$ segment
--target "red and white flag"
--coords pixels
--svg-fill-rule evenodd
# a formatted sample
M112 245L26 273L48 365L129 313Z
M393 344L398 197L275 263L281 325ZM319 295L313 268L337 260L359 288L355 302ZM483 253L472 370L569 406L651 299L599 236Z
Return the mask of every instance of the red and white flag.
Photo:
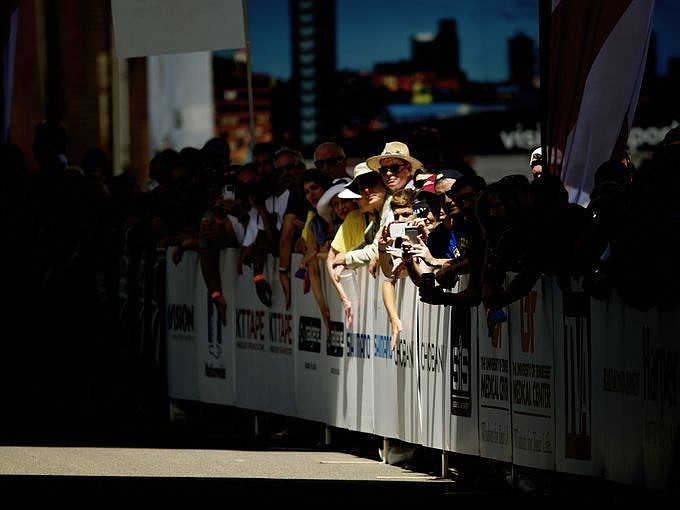
M654 0L546 0L551 2L550 9L542 9L541 29L548 32L542 35L542 42L549 45L544 54L542 86L546 87L543 144L544 159L548 158L549 172L559 174L569 192L571 201L584 205L588 203L595 171L604 162L611 159L617 148L625 146L636 108L646 60L651 29Z

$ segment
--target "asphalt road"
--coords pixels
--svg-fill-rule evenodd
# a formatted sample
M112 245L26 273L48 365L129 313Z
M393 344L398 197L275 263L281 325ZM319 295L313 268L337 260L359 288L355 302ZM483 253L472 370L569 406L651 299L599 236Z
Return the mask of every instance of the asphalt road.
M5 415L0 428L0 491L7 508L23 508L33 502L103 504L138 503L142 498L156 504L224 504L235 501L250 504L386 504L390 506L450 504L463 500L505 503L518 498L525 504L549 499L553 502L604 504L654 500L657 496L645 491L582 478L548 477L539 473L518 473L505 465L474 457L448 454L448 469L442 470L442 452L419 447L412 458L399 465L384 464L377 453L383 438L330 428L330 445L323 425L226 407L185 402L180 413L171 413L166 409L34 409L26 413ZM254 425L257 415L258 435Z

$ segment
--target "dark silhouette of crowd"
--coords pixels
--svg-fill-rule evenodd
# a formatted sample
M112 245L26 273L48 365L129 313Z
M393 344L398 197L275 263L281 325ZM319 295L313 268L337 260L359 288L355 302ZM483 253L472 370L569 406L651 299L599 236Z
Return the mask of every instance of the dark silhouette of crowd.
M7 290L6 321L15 324L4 340L3 385L25 405L133 402L138 406L165 409L164 311L166 251L176 265L188 250L197 252L209 295L224 323L229 305L222 294L219 253L226 247L239 249L238 272L249 266L256 293L263 304L270 307L273 285L281 285L288 308L292 272L313 292L327 328L332 318L319 281L330 253L329 273L342 297L341 272L366 265L374 276L378 266L391 278L384 292L395 336L402 329L393 303L395 282L408 273L423 302L461 307L486 306L490 328L504 317L497 311L528 293L542 275L554 277L564 292L571 292L574 277L595 299L606 299L615 291L632 308L675 307L680 301L676 288L680 282L680 128L671 129L650 158L635 169L629 158L617 157L599 166L587 207L569 203L567 192L558 176L536 171L532 180L519 173L487 184L462 157L450 162L441 156L442 141L435 129L422 129L412 133L412 156L401 142L388 142L382 153L351 169L342 147L330 140L319 145L314 155L315 169L307 169L302 154L293 148L265 143L255 145L251 163L232 165L228 143L217 137L198 148L164 149L150 159L147 179L130 169L114 177L108 155L98 147L88 148L78 165L66 156L67 132L59 122L46 122L37 126L32 151L38 167L29 168L24 151L12 144L3 145L2 215L6 244L3 280ZM402 220L417 227L417 236L394 242L388 225ZM411 189L405 203L404 219L398 220L389 202L403 188ZM278 257L279 282L268 281L263 270L267 257ZM291 253L302 253L302 266L291 269ZM368 204L378 189L385 197L375 206ZM351 318L351 302L343 296L347 318ZM351 227L340 228L351 211ZM435 284L422 275L434 272ZM353 234L339 244L336 235L349 235Z

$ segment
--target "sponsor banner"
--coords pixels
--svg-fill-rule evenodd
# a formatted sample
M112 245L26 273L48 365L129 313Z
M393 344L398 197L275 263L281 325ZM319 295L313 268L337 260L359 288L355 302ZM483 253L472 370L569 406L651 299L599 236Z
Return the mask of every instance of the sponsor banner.
M225 268L235 268L238 254L235 250L223 250L220 254L220 260L222 292L227 303L227 320L225 326L220 322L218 310L205 285L203 278L197 278L196 293L196 331L198 358L199 394L202 402L226 405L233 405L235 376L234 369L234 348L235 322L229 314L235 303L235 276L232 271Z
M372 352L373 362L373 379L381 383L373 385L374 397L374 419L375 433L383 437L398 438L403 428L399 426L403 419L403 394L398 391L397 375L398 371L395 364L396 351L392 351L391 345L392 337L392 330L383 299L379 298L376 302L376 306ZM375 285L380 289L390 284L379 269ZM409 283L399 280L394 289L398 292ZM410 320L410 317L399 316L403 320Z
M330 335L325 331L314 296L293 287L292 308L286 312L274 260L269 261L264 274L273 285L273 306L267 307L257 298L250 268L244 268L244 275L223 275L224 291L229 300L227 326L216 327L196 254L188 251L179 266L167 261L166 316L169 394L171 398L212 402L306 418L343 428L397 438L411 443L533 467L662 489L671 487L677 457L680 414L678 399L680 349L677 345L680 311L654 308L644 312L627 307L614 292L607 302L592 300L575 278L569 291L560 290L551 279L543 278L531 293L504 310L509 316L489 336L484 307L456 310L419 303L417 290L407 278L397 283L397 305L403 327L393 352L390 347L391 330L382 299L382 279L374 280L365 268L357 271L358 287L363 290L355 304L353 325L346 327L337 293L325 289L332 318ZM221 266L226 272L239 252L225 252ZM217 369L206 371L206 362Z
M196 323L198 319L196 312L196 289L198 282L202 282L202 278L199 272L198 255L194 252L186 252L181 262L177 265L172 264L171 247L166 253L166 290L165 303L168 385L168 396L172 399L199 400L198 348L196 333Z
M382 299L378 287L366 268L362 267L354 272L356 287L359 291L356 299L352 301L352 324L345 329L345 356L344 361L345 383L343 396L344 426L349 429L368 433L374 433L373 420L373 368L372 364L373 322L376 299Z
M266 411L271 411L269 404L273 396L270 391L276 376L269 353L271 348L270 333L270 314L282 314L281 297L274 301L274 294L280 293L280 285L270 277L271 271L265 272L265 276L272 286L272 307L268 308L260 301L255 292L255 286L252 282L253 275L250 267L244 266L242 275L234 275L234 292L235 298L231 313L235 323L234 345L235 387L235 406ZM293 369L292 365L290 371L292 377ZM278 398L280 390L275 392Z
M479 439L481 456L503 461L510 462L512 458L512 437L510 403L510 355L508 326L507 322L499 323L489 335L485 311L482 306L479 311L478 329L479 363ZM506 314L509 310L503 309Z
M295 297L301 297L293 295L293 282L291 282L291 308L286 311L284 296L278 278L278 269L273 258L269 258L265 274L272 287L272 305L269 309L257 299L258 305L266 312L267 326L267 333L265 337L265 366L267 377L265 386L267 390L267 410L274 413L293 416L297 415L295 404L295 356L297 344L298 326L298 321L293 319L296 315L292 302ZM250 282L251 287L255 286Z
M334 287L330 284L326 286L327 290L326 296L331 314L331 329L330 334L324 335L325 341L322 345L322 350L325 354L324 387L326 399L323 405L327 416L327 424L345 428L344 418L345 364L344 358L345 346L345 322L344 311L338 295Z
M420 443L431 448L443 449L448 442L448 415L447 384L449 380L449 360L450 334L449 329L450 307L434 306L420 302L416 294L415 298L419 305L417 310L418 316L418 336L417 340L418 352L418 371L420 382L419 386L420 392L418 401L421 420ZM462 360L467 354L461 353L461 362L469 364L469 360ZM463 384L469 376L469 372L462 374Z
M553 298L554 347L555 387L559 389L555 394L555 419L556 467L558 471L593 476L601 472L601 463L594 461L592 445L593 439L592 351L591 332L591 300L589 295L583 291L581 279L572 279L570 292L556 292Z
M328 421L328 413L325 405L327 388L326 351L326 339L328 335L327 329L322 320L318 304L311 289L305 294L304 289L305 281L294 277L291 280L291 308L290 327L294 330L293 343L295 370L295 399L297 415L302 418L323 423ZM291 267L295 268L299 266L301 254L293 254Z
M419 301L416 288L408 277L397 282L397 308L402 325L402 330L398 336L393 357L393 365L396 372L396 411L399 422L395 425L398 429L397 437L407 442L416 444L420 442L421 432L421 423L419 401L420 396L418 384L419 380L418 342L416 322Z
M511 349L510 378L510 389L512 408L512 428L513 462L519 465L552 470L555 464L554 379L553 354L553 315L552 311L553 281L548 278L541 278L529 293L518 301L509 305L509 323Z
M593 444L593 458L602 464L602 472L605 477L618 482L638 484L643 483L642 458L642 429L641 398L639 386L636 382L640 376L640 346L643 341L642 313L628 308L615 292L606 303L595 299L591 299L592 337L598 339L592 346Z
M642 400L642 437L644 469L644 479L647 487L670 494L678 487L677 467L680 436L680 346L678 342L680 327L680 306L672 310L654 308L641 315L641 328L631 334L640 360L640 372L639 389ZM625 379L617 384L618 389L622 383L625 391L634 391L636 381Z
M446 372L447 380L447 400L445 408L449 415L446 420L449 433L446 448L452 451L472 455L479 455L480 448L479 435L478 340L478 308L452 307L445 307L450 315L450 324L448 368Z

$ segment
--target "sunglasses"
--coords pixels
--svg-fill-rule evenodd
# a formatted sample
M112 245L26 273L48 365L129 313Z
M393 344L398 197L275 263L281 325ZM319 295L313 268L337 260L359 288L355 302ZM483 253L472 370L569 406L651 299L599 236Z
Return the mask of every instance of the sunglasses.
M345 158L341 156L337 156L337 157L326 158L326 159L314 161L314 164L317 169L322 169L326 166L333 166L337 165L338 162L344 160Z
M357 181L356 185L356 189L360 191L362 189L366 187L371 187L377 185L381 182L381 178L376 175L371 175Z
M381 166L378 170L380 174L384 176L385 175L389 172L395 175L401 172L403 168L408 164L404 163L402 164L395 164L388 166L390 167Z

